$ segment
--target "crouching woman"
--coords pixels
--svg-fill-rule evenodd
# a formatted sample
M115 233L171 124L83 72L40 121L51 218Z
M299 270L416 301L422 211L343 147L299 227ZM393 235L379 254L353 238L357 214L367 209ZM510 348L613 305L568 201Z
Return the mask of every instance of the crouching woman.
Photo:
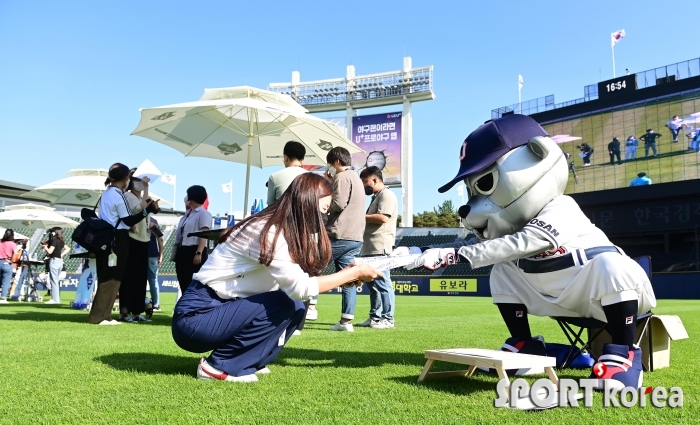
M332 275L318 276L331 258L331 246L321 218L331 204L332 187L325 179L310 172L296 177L284 195L263 211L242 221L222 234L219 243L176 305L172 328L173 337L178 346L187 351L199 353L211 351L209 357L200 359L197 374L197 379L242 382L254 382L258 380L256 374L269 373L267 365L273 362L304 317L305 309L302 300L353 281L370 281L382 274L368 265L350 267Z

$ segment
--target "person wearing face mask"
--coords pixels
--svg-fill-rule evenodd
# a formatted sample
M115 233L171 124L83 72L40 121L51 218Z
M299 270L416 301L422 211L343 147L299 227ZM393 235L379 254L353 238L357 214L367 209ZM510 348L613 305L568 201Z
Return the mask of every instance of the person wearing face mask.
M189 208L181 220L177 230L175 243L178 245L175 262L176 262L176 273L181 291L183 294L191 282L193 274L198 272L207 259L208 253L206 246L206 239L195 236L191 237L187 234L209 230L211 226L213 218L211 214L203 206L207 198L207 193L205 188L198 185L187 188L187 204Z
M145 310L146 285L148 274L148 248L150 237L148 230L149 219L148 217L130 228L128 241L129 247L126 270L119 290L120 302L120 321L128 323L145 323L151 321L142 315ZM129 186L124 194L131 214L141 214L144 210L141 204L142 200L149 198L149 177L141 179L133 176L136 169L132 169L130 173L131 177Z
M326 179L311 172L297 176L283 196L261 212L245 219L223 232L216 247L175 306L172 324L172 335L176 344L186 351L198 353L211 352L208 357L200 359L196 379L246 383L258 382L257 374L270 374L268 365L274 361L305 315L302 300L353 281L370 281L381 274L369 265L352 266L332 275L320 276L321 272L330 260L332 248L327 233L323 231L322 215L332 203L332 186Z
M110 263L109 254L101 254L96 257L97 288L87 322L92 324L107 325L116 325L121 323L111 318L111 312L126 269L129 250L129 229L146 218L148 213L158 211L158 203L145 199L141 201L142 212L134 215L130 212L124 192L129 185L130 170L125 164L115 163L110 167L105 185L108 186L102 194L99 203L99 217L110 224L115 228L115 237L112 252L116 257L116 262Z
M363 184L358 174L351 168L351 156L348 150L342 147L335 147L329 151L326 158L330 168L325 176L332 182L333 191L331 204L328 211L328 218L326 229L330 238L332 249L332 256L330 261L334 263L337 273L350 265L359 254L362 248L365 227L364 212L365 202ZM352 324L354 314L357 292L354 286L342 288L342 303L341 318L338 323L330 327L330 330L351 332L354 330Z
M395 240L398 212L398 203L396 195L388 188L384 184L381 171L376 165L363 169L360 175L366 196L372 196L370 204L366 212L365 219L366 223L361 255L369 257L380 256L388 256L392 252ZM369 318L365 321L356 325L360 327L370 327L374 329L383 329L394 328L395 293L392 284L389 270L385 270L382 275L372 281L366 283L370 296L370 305Z

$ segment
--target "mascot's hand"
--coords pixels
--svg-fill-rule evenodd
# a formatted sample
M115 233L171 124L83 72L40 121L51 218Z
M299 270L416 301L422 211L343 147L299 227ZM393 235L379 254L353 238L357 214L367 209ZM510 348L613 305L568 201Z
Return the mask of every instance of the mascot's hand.
M418 247L408 247L400 246L402 247L398 247L391 252L390 256L393 257L406 256L414 254L421 254L422 252L420 248Z
M431 270L436 270L439 268L448 266L456 263L455 248L434 248L426 251L410 265L406 266L407 269L411 269L421 267Z

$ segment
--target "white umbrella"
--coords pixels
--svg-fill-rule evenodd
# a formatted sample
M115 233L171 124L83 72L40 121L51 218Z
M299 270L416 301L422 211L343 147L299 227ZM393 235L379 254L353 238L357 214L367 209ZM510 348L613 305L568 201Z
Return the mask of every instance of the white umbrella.
M20 233L15 231L14 234L14 240L29 240L30 238ZM0 227L0 234L4 234L4 233L7 229Z
M334 147L342 146L352 153L363 151L345 137L337 125L310 115L290 97L244 86L224 89L208 89L199 101L142 109L140 123L132 133L162 143L179 151L186 156L206 157L247 164L244 211L248 211L248 200L250 167L255 166L260 168L282 164L282 153L285 142L295 140L305 145L307 152L304 162L308 164L324 165L327 152Z
M22 195L24 197L29 197L35 199L42 199L52 204L80 206L94 206L105 187L105 181L109 172L104 169L81 169L79 170L71 170L67 173L71 176L36 188ZM161 203L169 203L158 196L149 191L149 196Z
M11 228L22 227L32 229L49 229L53 227L68 227L75 228L78 224L77 222L59 214L54 212L54 208L29 203L10 206L6 207L4 212L0 213L0 224L4 227Z
M566 135L555 135L550 137L550 139L554 141L555 143L559 144L571 141L583 139L580 137L578 137Z

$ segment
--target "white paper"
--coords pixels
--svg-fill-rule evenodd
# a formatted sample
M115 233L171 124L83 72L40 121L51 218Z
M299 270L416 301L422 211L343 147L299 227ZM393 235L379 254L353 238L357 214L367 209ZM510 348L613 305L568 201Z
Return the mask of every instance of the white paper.
M134 174L134 177L142 179L145 177L149 177L151 183L155 182L162 174L149 159L145 159L142 164L138 166Z
M420 254L412 254L412 255L393 257L356 257L354 261L357 265L366 264L370 265L379 271L383 271L402 267L412 263L422 255Z

